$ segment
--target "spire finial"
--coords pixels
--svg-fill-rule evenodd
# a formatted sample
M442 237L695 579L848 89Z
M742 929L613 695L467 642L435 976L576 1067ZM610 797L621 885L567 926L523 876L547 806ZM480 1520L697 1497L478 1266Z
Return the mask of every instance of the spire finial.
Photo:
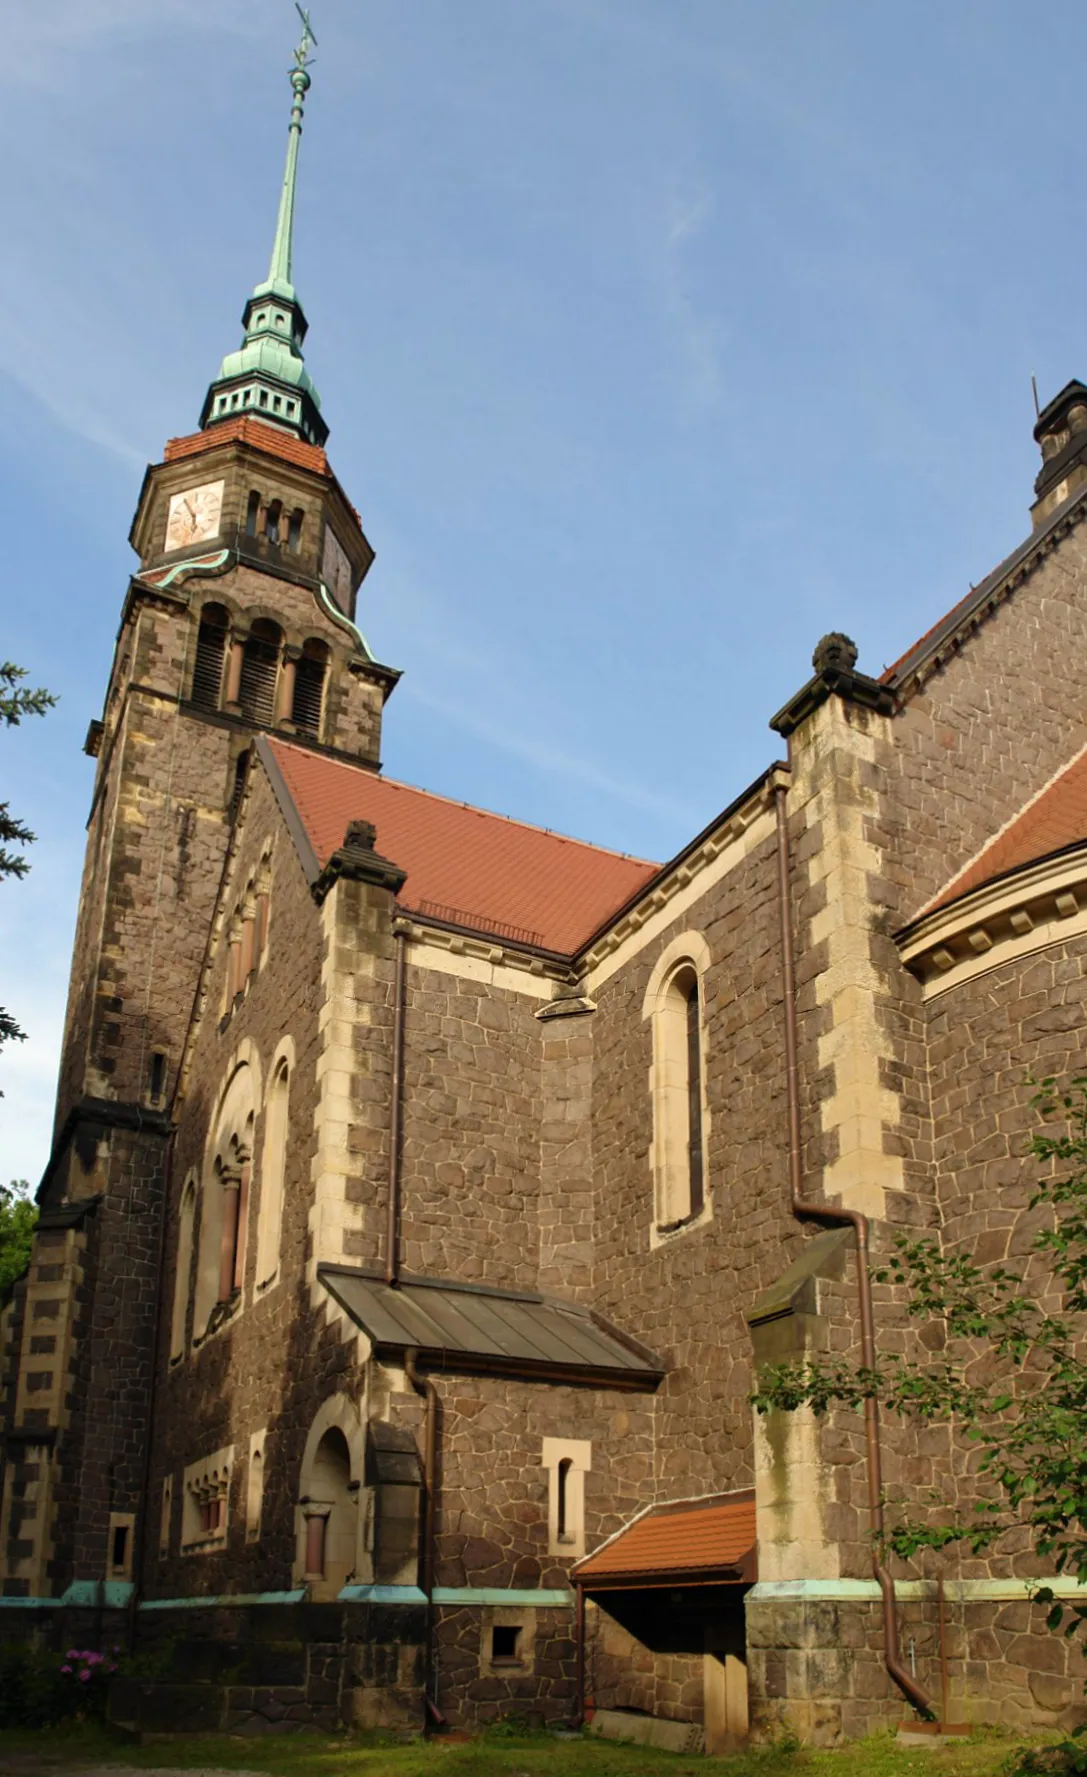
M289 75L293 93L286 162L275 237L268 276L269 284L290 284L293 224L299 142L303 124L304 100L311 84L309 49L317 44L308 12L295 0L296 9L302 22L302 37L294 53L295 64Z
M294 433L309 443L323 445L329 431L320 413L320 397L303 363L302 348L308 325L292 281L292 240L298 156L305 96L311 84L309 50L316 42L308 12L295 0L303 31L289 76L293 94L284 177L268 278L251 292L243 314L245 336L240 350L227 354L205 397L200 424L204 428L248 414Z

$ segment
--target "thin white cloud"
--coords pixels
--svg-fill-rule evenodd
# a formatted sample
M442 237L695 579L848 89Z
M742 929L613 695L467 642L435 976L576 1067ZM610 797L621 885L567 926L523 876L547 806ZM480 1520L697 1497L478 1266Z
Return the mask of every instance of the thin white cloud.
M440 696L416 682L405 681L405 692L408 697L538 770L578 783L605 796L663 817L682 826L694 826L694 814L673 797L660 795L635 782L631 782L604 770L591 761L579 757L506 721L482 714L479 707L470 707ZM540 728L546 728L546 719L541 717Z
M660 262L665 307L677 337L685 367L683 390L685 398L696 408L715 407L721 395L721 351L724 328L718 316L704 312L693 295L689 248L706 231L713 207L712 193L705 186L672 191L667 202L663 251Z

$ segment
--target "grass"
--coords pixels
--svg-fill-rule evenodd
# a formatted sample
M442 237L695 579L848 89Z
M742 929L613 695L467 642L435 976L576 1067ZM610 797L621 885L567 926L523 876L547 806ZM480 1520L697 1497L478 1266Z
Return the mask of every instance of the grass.
M271 1777L908 1777L912 1773L930 1773L932 1777L994 1777L1010 1768L1024 1741L988 1733L942 1748L900 1749L888 1733L831 1752L770 1746L725 1759L666 1754L595 1740L560 1740L551 1735L494 1730L471 1742L382 1743L380 1738L310 1734L259 1736L193 1735L143 1746L122 1741L101 1727L82 1727L31 1732L0 1731L0 1772L71 1766L123 1766L152 1771L160 1767L268 1772Z

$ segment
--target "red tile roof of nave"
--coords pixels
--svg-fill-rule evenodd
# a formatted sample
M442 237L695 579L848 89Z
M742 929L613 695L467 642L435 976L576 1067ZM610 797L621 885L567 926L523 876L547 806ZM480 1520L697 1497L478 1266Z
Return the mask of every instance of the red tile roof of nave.
M953 879L925 911L931 912L957 899L986 882L1061 850L1087 840L1087 751L1086 747Z
M264 423L248 415L242 415L218 423L199 433L170 439L164 448L164 461L172 461L201 453L229 441L239 441L298 466L323 475L331 474L326 453L322 448L309 444L278 428Z
M753 1491L728 1498L652 1510L573 1568L576 1579L590 1587L618 1578L665 1578L672 1574L702 1574L748 1566L746 1577L754 1578L753 1563L756 1537L755 1496Z
M321 866L342 843L349 820L366 819L376 827L376 851L409 873L399 901L403 907L473 929L490 930L563 954L570 954L659 871L656 864L603 849L424 791L271 738L271 749Z

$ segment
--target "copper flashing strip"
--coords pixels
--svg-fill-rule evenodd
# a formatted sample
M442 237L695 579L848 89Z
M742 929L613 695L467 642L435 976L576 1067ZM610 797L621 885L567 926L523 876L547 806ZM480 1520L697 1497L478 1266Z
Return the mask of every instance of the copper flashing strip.
M786 784L780 780L774 784L777 829L778 891L781 947L781 970L785 1023L791 1214L799 1220L851 1228L855 1242L862 1367L875 1369L876 1345L869 1264L869 1221L862 1213L804 1199L799 1090L794 948L790 894L790 865ZM884 1524L878 1401L869 1396L864 1403L868 1506L873 1539L873 1572L881 1591L885 1665L890 1676L916 1710L928 1719L936 1718L936 1705L901 1662L899 1645L894 1578L880 1559Z

